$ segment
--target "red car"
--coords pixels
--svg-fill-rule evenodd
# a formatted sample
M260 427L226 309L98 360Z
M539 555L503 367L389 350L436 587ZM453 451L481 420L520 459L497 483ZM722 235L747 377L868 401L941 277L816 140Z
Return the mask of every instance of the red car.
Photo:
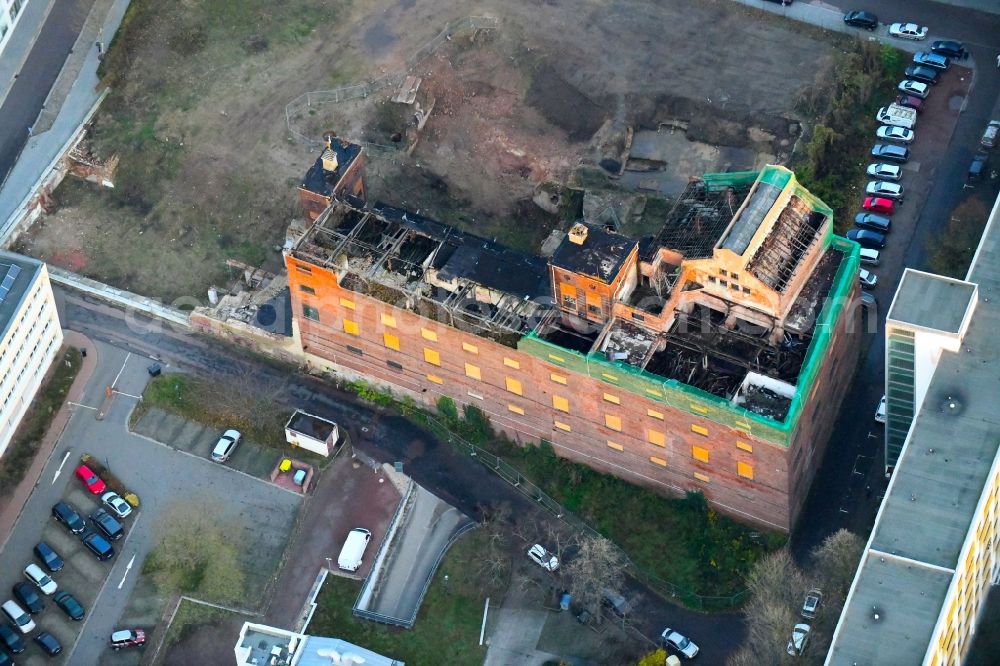
M99 495L106 491L106 484L90 468L85 465L81 464L76 470L75 474L84 484L91 493L95 495Z
M118 630L112 633L109 640L109 645L116 651L123 648L143 646L146 641L146 636L144 630L140 629L132 629L130 630Z
M862 206L865 210L888 215L894 214L894 202L890 199L879 197L866 197Z
M913 109L919 114L923 112L923 100L917 97L909 95L902 94L897 96L896 100L896 104Z

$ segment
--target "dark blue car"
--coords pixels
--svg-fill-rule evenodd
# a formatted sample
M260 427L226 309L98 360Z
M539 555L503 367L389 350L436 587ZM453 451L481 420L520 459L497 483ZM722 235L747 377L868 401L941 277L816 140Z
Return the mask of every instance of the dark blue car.
M64 563L60 556L44 541L38 543L34 548L34 553L50 572L58 572L63 568Z

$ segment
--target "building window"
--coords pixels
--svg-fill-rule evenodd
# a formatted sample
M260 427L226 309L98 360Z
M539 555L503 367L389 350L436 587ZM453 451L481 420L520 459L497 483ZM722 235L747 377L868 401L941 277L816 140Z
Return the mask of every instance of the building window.
M478 347L469 343L463 342L462 347L464 351L474 354L478 354L479 352Z
M342 307L352 310L355 310L356 307L355 302L346 298L339 298L339 302Z
M431 374L426 375L426 379L436 384L443 385L444 381L441 377Z
M709 483L709 481L710 481L708 476L704 474L699 472L695 472L694 474L694 478L705 483Z
M524 409L519 406L512 404L508 404L507 407L508 411L517 414L522 415L526 414L525 413Z
M319 310L314 307L309 305L303 304L303 314L305 318L314 321L320 321Z
M647 430L647 441L652 444L657 445L655 446L665 447L665 435L663 432L652 430Z
M551 373L550 376L551 381L562 385L566 385L567 381L566 377L553 373Z
M504 366L513 368L514 369L520 369L520 365L519 361L505 357L504 356L503 362Z
M717 278L713 276L708 276L707 279L710 284L714 284L717 283Z
M736 444L737 448L751 453L753 452L753 446L749 443L738 440L737 439Z
M721 275L725 277L729 275L726 269L719 269L718 272Z
M745 295L749 295L751 292L751 290L747 287L742 287L743 294Z
M697 425L691 424L691 431L700 435L708 437L708 432L707 428Z
M603 400L615 404L620 404L620 397L607 393L603 393Z
M622 428L621 423L621 419L619 416L609 415L605 415L605 424L609 429L620 432Z
M567 432L571 432L571 428L568 424L558 421L554 421L554 427L560 430Z
M477 380L481 380L481 372L479 367L468 363L464 363L465 372L466 376Z
M568 413L569 411L569 403L567 399L561 396L555 395L552 398L552 404L554 409Z
M435 342L439 339L436 332L426 329L421 328L421 335L424 339Z
M350 352L359 356L363 356L363 350L357 347L350 345L346 345L347 350Z
M631 316L633 317L631 318L637 321L644 322L645 322L645 318L643 315L636 313L633 312Z
M593 314L599 314L603 311L602 310L600 306L593 305L589 305L587 306L588 312L589 312Z
M343 331L351 335L358 336L360 335L360 328L358 323L350 320L345 319L343 322Z
M380 316L381 323L385 326L392 328L396 328L397 324L394 316L386 313L381 313Z
M607 443L608 448L615 450L620 452L624 450L624 447L620 444L610 440L608 440Z
M741 462L737 462L737 472L739 476L752 480L754 479L753 472L753 467L746 463Z
M719 285L723 287L728 287L728 281L726 280L721 280L721 278L718 282Z
M651 409L647 409L647 416L656 419L660 420L664 420L664 414L660 412Z
M436 366L440 366L441 365L439 352L425 347L423 351L424 359L426 362Z
M703 447L693 446L692 449L692 454L693 458L699 461L704 462L709 462L709 451Z
M399 363L391 360L387 360L386 363L389 368L399 371L403 371L403 366Z
M565 295L563 297L563 303L566 307L571 308L576 308L576 300L573 296Z
M384 346L388 348L396 351L400 351L400 342L398 336L384 332L383 337Z
M315 295L316 293L315 289L311 286L300 284L299 287L300 291L308 294Z
M667 461L664 459L659 457L651 456L648 460L655 465L663 467L667 467Z
M308 274L312 274L312 270L310 267L299 264L296 264L296 270L303 273Z
M517 395L523 395L522 383L518 380L509 377L505 377L505 382L506 390Z

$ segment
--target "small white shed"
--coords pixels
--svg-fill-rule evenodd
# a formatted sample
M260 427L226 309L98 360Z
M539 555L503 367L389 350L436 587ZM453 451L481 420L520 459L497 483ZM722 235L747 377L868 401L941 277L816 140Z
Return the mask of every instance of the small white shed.
M301 410L296 410L286 424L285 429L286 439L291 446L300 448L328 457L336 448L339 438L339 430L336 423L307 413Z

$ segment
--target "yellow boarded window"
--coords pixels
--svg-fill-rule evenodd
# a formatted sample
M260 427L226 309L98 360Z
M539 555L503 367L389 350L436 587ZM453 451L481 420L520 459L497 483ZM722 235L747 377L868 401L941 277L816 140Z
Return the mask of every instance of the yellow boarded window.
M695 472L694 477L698 480L707 483L709 482L709 478L708 476L704 474L699 472Z
M569 413L569 404L567 399L561 396L555 395L552 398L552 403L554 408L560 411Z
M505 357L504 356L503 362L505 366L510 367L516 369L520 369L520 365L519 361Z
M658 398L662 396L662 392L652 389L645 389L645 392L648 394Z
M739 476L752 480L754 478L753 473L753 467L746 463L741 462L737 462L737 472Z
M344 298L339 298L339 302L342 307L353 310L356 308L355 303L351 300Z
M424 360L429 363L437 366L441 365L439 352L425 347L423 351L424 356Z
M563 297L568 296L575 299L577 293L576 288L572 284L566 283L562 283L560 286L560 293Z
M380 318L382 324L388 327L393 328L397 326L395 317L391 314L381 313Z
M668 462L664 459L659 457L651 456L649 459L651 463L659 466L666 467Z
M690 408L694 411L699 413L704 414L708 412L708 408L701 405L694 404L690 404Z
M425 377L430 381L437 384L443 384L444 380L440 377L432 374L429 374Z
M647 430L647 440L648 442L658 446L665 447L665 435L663 432L652 430Z
M707 428L697 425L691 425L691 431L706 437L709 435Z
M553 373L550 374L550 379L554 382L559 384L566 385L567 381L566 377Z
M343 320L343 331L351 335L358 336L360 335L360 328L358 323L350 320Z
M609 415L605 415L605 423L607 427L613 430L617 431L621 431L622 428L621 423L621 419L619 416Z
M515 413L520 415L524 415L525 413L524 409L516 405L512 404L508 404L507 408L510 412Z
M647 416L660 420L664 419L663 413L651 409L647 409Z
M692 456L697 460L704 462L709 462L709 451L703 447L693 446L692 449Z
M468 377L476 379L481 381L481 372L479 367L468 363L464 364L465 369L465 373Z
M391 349L398 351L400 350L400 342L398 336L384 332L383 337L384 346Z
M554 426L558 429L567 432L571 432L571 428L568 424L558 421L554 421Z
M469 352L475 354L479 353L478 347L469 343L463 342L462 345L464 351Z
M565 358L550 353L548 356L549 359L557 363L565 363Z
M608 393L603 393L603 400L615 404L620 404L620 400L619 397Z
M506 390L517 395L523 395L522 383L518 380L508 377L506 377L505 380Z
M433 331L427 329L421 328L421 336L425 339L436 342L438 340L437 333Z
M613 383L617 383L618 382L618 378L617 376L606 373L602 373L602 377L607 380Z
M624 447L620 444L610 440L607 441L607 446L612 449L618 451L623 451Z
M752 453L753 451L753 446L749 443L738 440L737 439L736 444L737 448Z

